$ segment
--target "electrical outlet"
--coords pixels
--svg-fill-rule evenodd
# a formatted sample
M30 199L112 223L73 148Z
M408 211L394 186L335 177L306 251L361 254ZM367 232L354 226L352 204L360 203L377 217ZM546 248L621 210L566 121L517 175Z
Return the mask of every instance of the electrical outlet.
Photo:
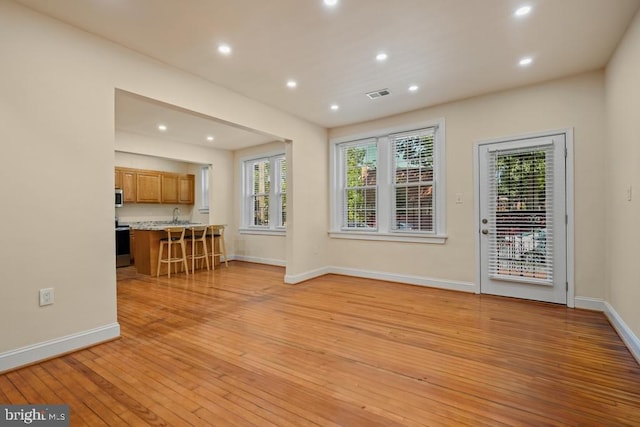
M54 303L54 289L52 288L46 288L44 289L40 289L39 294L39 305L42 306L50 305Z

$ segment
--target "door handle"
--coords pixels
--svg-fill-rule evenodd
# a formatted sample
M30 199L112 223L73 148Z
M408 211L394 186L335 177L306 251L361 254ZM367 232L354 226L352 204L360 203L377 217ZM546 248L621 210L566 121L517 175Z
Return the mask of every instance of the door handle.
M489 234L489 230L487 229L482 229L481 233L486 235Z

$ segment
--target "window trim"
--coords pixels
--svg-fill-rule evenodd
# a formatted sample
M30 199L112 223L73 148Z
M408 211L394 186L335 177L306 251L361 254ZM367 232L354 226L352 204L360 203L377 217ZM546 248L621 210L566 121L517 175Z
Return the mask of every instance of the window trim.
M444 117L437 119L397 126L377 129L370 131L333 138L330 141L330 227L328 235L332 238L409 242L444 244L447 238L446 231L446 157L445 153L446 141L446 130ZM366 140L371 138L378 140L378 146L383 148L378 150L378 183L390 188L392 181L393 153L391 153L391 136L431 127L434 128L435 141L434 168L435 195L434 202L435 223L433 232L426 232L399 230L391 230L392 211L391 190L378 192L377 229L365 230L342 229L342 181L344 174L342 169L341 152L340 148L341 144Z
M271 183L269 197L271 199L278 200L280 195L279 168L279 160L283 158L286 163L286 153L279 151L274 151L259 154L261 155L247 156L239 159L241 175L241 218L239 232L243 234L282 235L286 233L286 226L281 226L273 223L270 218L278 218L278 224L281 217L281 210L280 203L270 203L269 214L270 222L268 226L253 225L252 220L253 210L250 205L249 200L251 194L251 180L249 176L250 172L248 165L258 161L268 160L271 164L270 170L271 176Z

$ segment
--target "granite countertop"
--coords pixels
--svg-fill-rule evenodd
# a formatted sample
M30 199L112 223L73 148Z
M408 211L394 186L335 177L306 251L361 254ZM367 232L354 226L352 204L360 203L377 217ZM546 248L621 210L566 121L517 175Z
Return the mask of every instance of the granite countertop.
M183 227L200 226L207 225L202 223L192 222L184 220L181 220L176 222L168 221L148 221L138 222L120 223L120 225L128 225L131 229L136 230L154 231L158 231L163 230L168 227Z

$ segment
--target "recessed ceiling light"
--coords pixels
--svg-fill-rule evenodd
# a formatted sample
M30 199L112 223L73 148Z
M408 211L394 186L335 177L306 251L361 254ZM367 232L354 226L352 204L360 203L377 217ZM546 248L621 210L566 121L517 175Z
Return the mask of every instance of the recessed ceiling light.
M409 86L408 90L412 92L414 92L418 90L420 88L416 85L413 85Z
M214 141L215 138L212 136L210 135L206 137L206 140L210 142Z
M337 104L332 104L330 107L331 110L336 111L340 108L339 107Z
M338 2L338 0L324 0L324 4L331 7L336 6Z
M159 124L157 128L158 128L158 130L163 132L167 130L167 126L163 124Z
M219 54L220 53L224 55L228 55L230 54L232 50L230 46L226 44L220 44L218 47Z
M288 80L286 84L288 86L286 87L292 88L292 89L297 87L297 82L294 80Z
M382 62L385 61L388 57L389 56L385 53L383 52L376 54L376 59L378 62Z
M528 66L532 64L533 60L531 57L524 57L519 61L519 65L523 67Z
M532 10L531 6L523 6L519 8L514 12L514 14L515 16L520 17L528 15L531 11Z

